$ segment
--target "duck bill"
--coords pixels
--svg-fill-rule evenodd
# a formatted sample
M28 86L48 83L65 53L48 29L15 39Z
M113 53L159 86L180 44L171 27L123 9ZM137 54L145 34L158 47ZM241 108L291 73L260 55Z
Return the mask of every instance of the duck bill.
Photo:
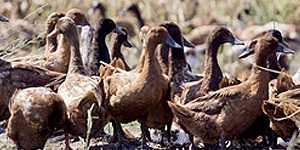
M233 43L233 45L245 45L245 43L241 40L236 37L235 36Z
M127 40L125 41L124 41L123 45L126 47L131 48L134 46Z
M0 15L0 21L3 22L9 22L9 19L7 17L3 16Z
M249 48L249 47L245 47L247 48L244 48L242 53L239 55L239 59L242 59L247 57L255 53L254 52L254 51Z
M288 47L287 43L281 42L279 44L278 42L278 47L276 48L276 52L281 53L292 54L296 53L294 52L296 51Z
M165 42L166 42L166 43L169 47L176 48L183 48L183 47L174 41L170 35L168 35Z
M192 42L188 40L184 37L183 38L183 45L187 47L194 48L195 48L195 46Z
M54 38L55 37L59 34L59 30L55 28L52 32L49 33L47 37L50 38Z
M113 31L114 33L126 35L127 34L123 31L121 26L116 26L116 27Z

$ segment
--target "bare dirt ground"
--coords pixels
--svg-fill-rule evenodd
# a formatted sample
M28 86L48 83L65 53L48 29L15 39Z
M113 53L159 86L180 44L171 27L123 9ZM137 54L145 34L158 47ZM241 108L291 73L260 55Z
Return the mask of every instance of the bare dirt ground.
M129 142L125 144L113 143L110 142L113 129L111 125L106 126L105 131L107 135L97 138L91 138L89 150L111 150L120 149L124 150L141 149L168 150L169 149L189 149L188 144L180 145L176 144L178 135L172 132L171 144L165 140L165 146L160 145L159 143L149 142L148 141L147 146L143 146L140 140L139 141L140 133L139 124L135 122L129 124L123 125L124 130L130 132L131 136L136 137ZM283 142L279 139L278 140L277 145L269 146L266 142L262 142L262 138L257 138L253 140L243 140L226 142L226 149L231 150L243 149L248 150L282 150L286 149ZM54 137L49 138L45 146L44 150L61 150L65 149L64 137L63 132L58 132ZM0 150L12 150L16 149L15 144L7 137L3 128L0 128ZM81 150L88 149L85 145L86 144L83 139L79 139L71 138L71 147L75 150ZM154 140L158 141L155 136Z

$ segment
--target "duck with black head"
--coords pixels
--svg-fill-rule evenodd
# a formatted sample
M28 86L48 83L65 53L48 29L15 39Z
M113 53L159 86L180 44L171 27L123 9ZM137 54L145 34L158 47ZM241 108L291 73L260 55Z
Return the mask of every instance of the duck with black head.
M184 105L168 102L176 119L175 120L187 131L196 138L196 140L206 144L212 144L217 143L219 139L223 139L221 141L222 148L224 148L224 141L230 139L237 137L247 129L258 117L262 115L261 105L262 105L264 99L268 98L268 83L270 80L269 73L257 66L267 67L267 58L276 52L287 52L284 45L270 35L265 35L265 36L255 41L255 45L253 49L246 48L244 53L240 54L240 59L254 54L254 63L251 74L248 80L240 84L218 90L210 93L205 96L197 98Z
M106 118L109 116L104 107L103 98L103 92L100 86L101 82L95 78L88 77L83 67L79 47L79 39L75 23L70 17L64 17L59 19L54 30L49 35L55 35L62 34L70 43L70 57L68 69L67 76L65 80L58 89L58 95L62 97L66 105L67 110L68 114L68 118L70 121L68 128L71 134L77 136L86 137L87 129L87 113L88 109L92 109L92 115L98 117L97 119L93 119L93 124L91 132L91 137L95 136L98 131L102 130L102 128L106 123L110 119Z
M115 24L114 21L108 18L103 18L105 19L101 19L97 22L94 36L92 49L93 50L88 53L87 54L87 60L88 61L84 62L84 66L86 66L87 73L90 75L99 75L99 69L101 64L100 61L102 61L108 64L111 62L110 54L105 41L106 36L112 32L115 32L121 34L125 34L120 28L120 27Z
M170 48L165 44L161 44L158 46L157 55L157 56L163 72L164 74L168 75L170 68L169 63L171 62L171 58L173 61L177 61L175 60L179 61L174 64L177 64L178 62L178 66L183 65L183 67L188 67L188 65L185 59L184 53L180 53L183 51L183 47L182 49L172 49L172 52L177 56L173 56L176 58L171 57L169 61L169 56L171 52ZM194 47L194 45L189 41L185 38L183 37L180 29L178 25L177 25L173 22L166 22L162 24L160 24L160 26L165 27L168 31L170 35L174 40L176 42L182 46L190 47Z
M116 23L118 25L125 27L128 31L129 36L133 36L136 35L138 29L142 28L145 24L145 22L144 18L143 18L139 7L137 3L133 3L123 9L119 14L121 15L117 18ZM129 16L131 15L126 15L126 12L128 12L133 15Z
M144 51L144 63L141 69L141 72L130 72L116 73L106 79L106 87L115 88L112 90L107 90L107 93L109 101L109 109L113 116L113 124L115 129L114 134L117 140L121 140L123 134L121 130L120 122L123 123L127 123L136 120L140 121L142 126L141 127L158 128L160 129L163 126L169 121L168 118L170 118L171 114L170 110L165 112L164 115L157 115L161 117L159 117L155 114L161 114L161 112L157 110L158 105L163 107L167 105L168 89L169 89L167 77L163 74L160 66L157 59L156 54L156 49L158 45L163 43L167 44L171 47L180 48L181 46L176 43L170 36L166 29L162 27L154 27L148 32L143 51ZM131 74L134 78L127 79L128 82L120 82L120 80L123 81L123 74ZM142 128L143 136L143 142L147 138L144 136L145 130Z
M124 56L121 51L123 44L126 47L131 48L132 46L132 45L128 40L128 34L126 29L122 27L120 27L121 32L113 34L112 43L111 55L112 61L121 61L123 65L121 66L116 66L114 67L118 67L127 71L131 70L131 69L126 61Z
M218 63L217 56L219 48L219 47L225 43L230 43L234 45L240 45L244 43L242 42L235 37L227 28L223 27L216 27L210 34L207 39L207 48L205 52L204 60L203 65L204 69L203 74L203 78L197 81L193 82L186 83L184 86L185 90L183 93L184 101L181 103L186 103L195 98L207 94L208 92L217 90L220 88L219 85L223 79L223 74L220 67Z

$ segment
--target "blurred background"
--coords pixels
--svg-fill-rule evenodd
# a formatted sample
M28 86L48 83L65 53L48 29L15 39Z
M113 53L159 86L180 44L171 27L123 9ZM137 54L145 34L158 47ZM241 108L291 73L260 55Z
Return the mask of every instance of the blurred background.
M237 37L243 40L249 40L253 38L258 34L268 29L276 29L280 30L292 48L296 50L300 48L300 0L0 0L0 15L3 15L10 19L10 23L0 23L0 57L6 59L10 59L27 55L32 56L37 55L41 55L44 50L44 34L46 26L46 19L49 14L55 11L60 12L65 12L72 8L79 8L84 12L93 26L98 19L105 17L111 18L121 25L129 25L130 40L136 48L126 49L123 52L131 66L135 65L140 54L141 45L138 37L138 33L141 26L145 24L152 26L167 21L172 21L177 23L181 28L186 38L190 40L196 45L196 49L186 49L187 58L192 65L195 72L201 72L201 62L207 36L212 29L217 25L225 26L231 29ZM224 72L229 72L234 73L237 67L240 67L240 62L228 46L223 46L218 57L220 65ZM290 63L290 72L295 73L298 68L300 54L298 52L293 56L287 58ZM139 12L134 11L133 5L137 5ZM108 45L110 46L110 38L107 38Z

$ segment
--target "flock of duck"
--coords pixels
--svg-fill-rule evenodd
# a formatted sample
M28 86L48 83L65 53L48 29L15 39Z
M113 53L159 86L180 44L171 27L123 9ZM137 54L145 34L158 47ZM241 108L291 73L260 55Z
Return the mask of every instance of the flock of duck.
M6 61L0 58L0 120L8 120L6 131L8 137L13 140L18 149L43 149L47 139L59 130L63 130L65 134L66 148L71 149L69 142L70 137L98 137L103 131L104 126L111 122L114 129L112 142L125 143L128 139L127 134L122 128L121 124L136 121L140 123L143 144L152 141L149 130L151 128L163 131L169 143L171 136L171 127L174 122L180 126L189 136L193 148L197 148L197 143L203 143L206 148L225 149L227 140L231 140L245 136L246 132L258 130L253 125L258 124L267 128L270 122L260 124L261 118L270 120L272 130L284 139L289 139L297 128L294 123L275 120L284 113L277 112L275 103L282 99L297 98L299 89L292 79L287 75L286 64L278 62L279 58L289 53L294 53L283 39L281 33L275 29L262 33L253 40L245 42L238 40L232 32L225 27L218 26L207 36L205 54L203 62L204 66L202 75L193 73L184 53L184 47L195 47L182 35L180 27L173 22L166 22L158 25L148 26L142 22L139 37L142 45L140 58L135 68L130 67L122 53L122 46L133 47L128 40L129 33L126 28L116 24L113 20L107 18L99 19L94 29L80 9L72 9L65 13L51 13L47 19L45 55L34 62L26 59L21 62ZM245 80L224 76L217 60L218 51L225 42L234 45L242 45L240 60L249 56L253 59L252 68ZM106 36L113 33L111 51L106 44ZM92 116L92 127L88 127L89 111ZM8 18L0 17L0 21L7 22ZM276 70L283 73L279 75L269 70ZM80 27L81 34L77 33Z

